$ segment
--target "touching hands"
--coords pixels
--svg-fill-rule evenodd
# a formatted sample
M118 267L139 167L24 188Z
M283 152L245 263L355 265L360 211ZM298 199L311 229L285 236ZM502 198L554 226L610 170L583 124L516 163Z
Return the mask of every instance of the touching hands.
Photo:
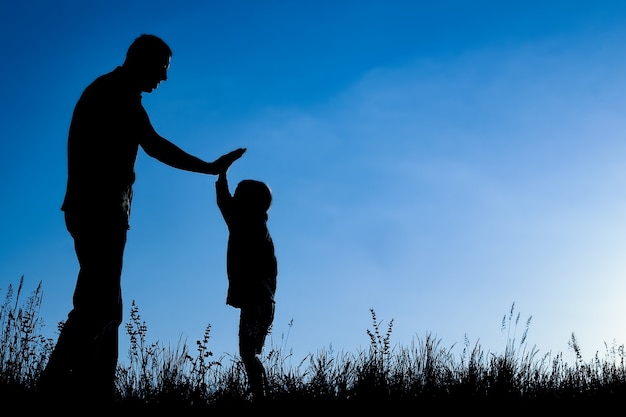
M239 148L235 150L221 156L213 162L213 174L218 174L226 172L230 166L234 161L238 159L246 152L247 148Z

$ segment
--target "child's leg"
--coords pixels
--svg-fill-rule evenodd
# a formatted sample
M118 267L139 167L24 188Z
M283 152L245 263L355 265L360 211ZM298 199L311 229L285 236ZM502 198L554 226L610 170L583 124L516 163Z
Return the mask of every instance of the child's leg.
M239 336L239 348L242 361L246 370L251 391L255 398L264 398L267 394L267 375L262 363L258 355L260 355L267 335L274 317L274 303L272 300L270 304L266 303L253 306L246 306L241 309Z

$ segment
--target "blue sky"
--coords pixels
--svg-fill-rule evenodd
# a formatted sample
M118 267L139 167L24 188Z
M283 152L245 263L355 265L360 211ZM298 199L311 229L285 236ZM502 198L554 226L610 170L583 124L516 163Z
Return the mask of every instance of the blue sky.
M51 338L70 308L78 265L60 208L65 188L67 131L75 101L91 80L121 64L130 41L144 32L159 35L174 49L168 81L142 99L158 132L192 154L210 160L242 145L249 150L229 171L231 184L248 177L265 181L275 193L269 223L279 262L276 318L270 343L293 352L295 361L323 349L356 352L368 347L372 308L384 328L393 319L392 345L408 346L431 333L446 346L462 346L465 338L493 352L503 352L507 338L500 325L513 304L520 315L519 336L531 316L528 345L572 358L567 344L573 332L586 358L626 339L626 140L626 5L616 1L449 1L433 2L388 0L327 2L110 1L105 4L73 1L4 2L0 7L0 46L3 54L0 138L0 291L24 277L26 295L42 281L44 296L41 313ZM174 346L183 338L192 346L210 323L210 346L216 356L236 355L238 311L226 305L225 255L227 232L215 203L214 177L174 170L140 153L136 165L137 179L122 281L126 323L134 300L148 326L148 340ZM122 325L120 360L125 361L128 342Z

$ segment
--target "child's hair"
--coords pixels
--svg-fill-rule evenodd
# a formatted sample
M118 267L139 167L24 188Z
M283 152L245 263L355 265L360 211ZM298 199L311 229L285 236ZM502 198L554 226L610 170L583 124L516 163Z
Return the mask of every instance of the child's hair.
M260 181L248 179L240 181L235 190L234 194L234 198L239 202L247 207L264 212L268 211L272 202L272 194L270 188L264 183Z

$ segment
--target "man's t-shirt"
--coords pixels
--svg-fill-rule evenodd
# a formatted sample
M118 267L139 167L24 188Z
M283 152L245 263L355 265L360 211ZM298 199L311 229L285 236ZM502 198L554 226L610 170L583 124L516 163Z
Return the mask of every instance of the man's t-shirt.
M149 118L141 102L141 94L132 89L124 71L120 66L114 70L98 78L84 90L74 109L68 137L68 176L66 192L62 207L63 211L85 215L125 215L128 219L132 197L132 186L135 180L134 164L142 136L152 128Z

